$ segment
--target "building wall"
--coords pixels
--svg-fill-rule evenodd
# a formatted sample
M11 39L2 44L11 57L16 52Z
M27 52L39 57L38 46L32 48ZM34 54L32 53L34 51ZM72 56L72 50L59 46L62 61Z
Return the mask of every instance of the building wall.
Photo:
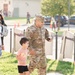
M13 6L14 8L18 8L19 12L18 15L19 13L19 17L26 17L27 12L29 12L31 16L31 17L35 16L35 15L40 13L41 9L41 0L13 0ZM12 10L14 11L14 9ZM13 12L13 13L14 13L15 12Z
M5 17L4 12L4 5L5 3L8 7L8 11L7 9L8 16L11 16L12 14L12 0L0 0L0 11L2 11L2 13Z
M41 10L41 0L0 0L0 11L1 9L3 14L4 13L3 10L4 7L2 6L5 4L9 5L8 6L8 16L17 17L26 17L27 12L29 12L31 16L32 17L33 17L37 14L40 14Z

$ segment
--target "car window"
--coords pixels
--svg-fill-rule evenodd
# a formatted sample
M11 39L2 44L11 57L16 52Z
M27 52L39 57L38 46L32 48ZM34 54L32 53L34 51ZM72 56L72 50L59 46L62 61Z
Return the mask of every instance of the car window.
M50 17L46 17L43 19L49 20L52 18Z
M75 16L72 16L71 19L75 19Z
M67 19L67 17L65 16L62 17L65 19Z
M58 16L56 16L54 17L57 22L58 20Z
M63 15L62 17L61 15L61 19L64 19Z

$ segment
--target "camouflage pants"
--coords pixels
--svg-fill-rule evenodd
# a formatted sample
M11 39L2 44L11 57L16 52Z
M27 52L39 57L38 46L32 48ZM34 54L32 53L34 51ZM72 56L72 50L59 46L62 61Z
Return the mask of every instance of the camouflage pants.
M42 58L34 58L30 60L29 69L30 73L34 71L34 69L36 69L37 67L38 71L38 75L46 75L46 58L44 57L40 57Z

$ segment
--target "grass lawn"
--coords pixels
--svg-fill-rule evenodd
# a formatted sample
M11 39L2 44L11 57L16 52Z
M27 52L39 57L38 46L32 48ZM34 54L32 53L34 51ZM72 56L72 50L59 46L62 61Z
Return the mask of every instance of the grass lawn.
M57 33L58 36L63 36L63 33L68 30L62 30L60 29ZM70 30L70 32L75 33L75 30ZM57 32L55 31L54 31L55 33Z
M15 55L13 55L10 53L3 52L2 58L1 56L0 59L0 75L18 75L17 66L17 61L15 57ZM75 75L75 66L72 64L74 63L68 62L59 61L47 59L47 72L59 72L65 75L73 75L74 74ZM37 75L36 69L31 75Z
M4 17L5 20L11 20L22 19L26 19L26 17ZM32 16L31 19L33 18Z
M9 25L20 24L20 25L25 24L26 24L27 19L24 17L4 17L5 21L6 24ZM32 22L33 18L31 18L30 21L32 24L33 20Z

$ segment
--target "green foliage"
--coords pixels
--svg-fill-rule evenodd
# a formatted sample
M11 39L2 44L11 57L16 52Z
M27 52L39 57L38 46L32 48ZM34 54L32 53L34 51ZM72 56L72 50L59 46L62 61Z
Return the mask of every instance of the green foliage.
M68 11L69 1L68 3L69 0L42 0L42 8L41 6L42 11L41 11L43 15L49 15L47 16L51 15L49 16L55 16L57 14L61 15L65 14L68 15ZM71 13L69 14L73 14L74 11L73 0L70 0L70 10Z

